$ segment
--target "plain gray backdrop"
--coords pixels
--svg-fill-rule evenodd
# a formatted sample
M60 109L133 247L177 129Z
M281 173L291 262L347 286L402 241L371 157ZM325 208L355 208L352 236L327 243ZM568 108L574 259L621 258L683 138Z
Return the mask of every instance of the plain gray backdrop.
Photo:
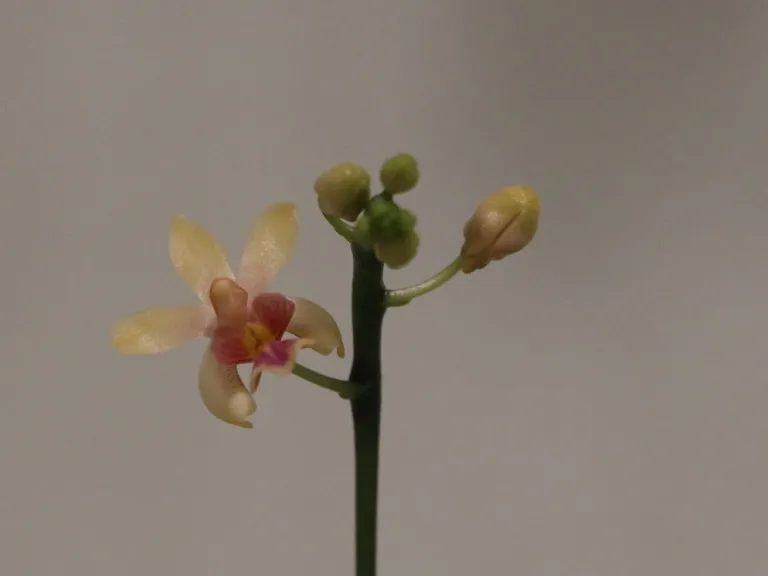
M275 288L318 301L335 315L349 344L350 255L317 211L311 183L324 168L343 159L365 164L374 173L386 155L405 150L419 157L423 183L403 201L419 215L422 249L410 268L387 276L391 288L422 280L451 260L461 245L461 227L482 197L506 184L530 184L541 194L542 214L538 236L526 250L386 316L380 543L380 575L649 576L764 576L768 571L768 387L765 376L768 336L768 114L768 4L761 0L390 0L384 1L6 0L0 1L0 229L2 258L0 360L0 571L4 576L265 575L352 575L352 439L348 407L342 400L297 378L264 378L253 431L225 425L206 413L195 386L202 341L158 357L126 358L110 349L109 332L115 321L146 307L192 303L193 295L171 270L167 252L169 216L179 212L207 227L237 258L252 220L272 201L296 202L302 225L299 249ZM304 355L306 364L343 377L350 362Z

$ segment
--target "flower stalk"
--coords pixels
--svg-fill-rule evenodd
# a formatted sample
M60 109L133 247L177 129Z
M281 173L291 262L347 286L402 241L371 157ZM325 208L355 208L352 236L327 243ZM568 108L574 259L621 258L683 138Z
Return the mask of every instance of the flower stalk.
M294 375L318 386L336 392L341 397L345 399L351 399L362 393L365 389L365 387L354 382L335 378L328 376L295 362L293 369Z
M386 307L398 307L407 305L415 298L433 291L442 286L457 274L462 269L462 259L458 257L442 270L427 280L419 284L406 288L394 290L387 290L385 293L385 303Z
M372 249L353 243L352 319L354 354L349 380L363 385L366 391L351 400L354 434L355 470L355 532L356 576L376 576L377 523L381 396L381 340L383 319L386 309L384 302L383 265L377 258Z
M323 215L326 220L338 234L351 243L355 241L354 236L354 227L343 221L340 217L323 213Z

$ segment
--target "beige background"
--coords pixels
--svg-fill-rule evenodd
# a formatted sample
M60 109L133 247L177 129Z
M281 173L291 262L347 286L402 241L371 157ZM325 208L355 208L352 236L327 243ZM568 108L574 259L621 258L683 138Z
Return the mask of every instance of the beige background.
M122 358L108 347L110 325L142 307L191 302L191 294L172 272L167 255L168 217L177 211L204 224L236 255L252 218L272 200L298 202L304 234L296 259L281 277L277 288L314 299L334 313L349 340L349 255L315 210L311 182L326 165L349 158L375 169L386 155L404 149L419 156L424 183L406 202L420 217L422 252L409 270L387 276L392 287L420 280L454 258L463 223L481 197L506 183L528 183L542 194L543 220L537 240L521 254L387 316L380 556L381 576L495 574L535 576L764 576L768 571L768 388L764 369L768 336L767 209L768 5L763 1L328 0L324 1L4 0L0 1L0 158L2 281L0 421L0 571L4 576L180 574L352 575L352 453L347 405L299 379L264 379L254 431L224 426L204 412L194 381L203 342L155 358ZM308 365L344 375L349 362L304 356Z

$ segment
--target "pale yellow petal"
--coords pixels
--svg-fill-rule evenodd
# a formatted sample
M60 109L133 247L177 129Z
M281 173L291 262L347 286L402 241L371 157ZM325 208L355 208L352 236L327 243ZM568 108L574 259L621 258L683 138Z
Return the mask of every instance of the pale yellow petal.
M312 348L323 355L330 355L335 348L339 357L344 358L345 350L342 337L338 326L331 314L318 304L302 298L291 298L296 307L287 331L301 338L307 338L314 341Z
M237 370L237 366L231 365L223 365L218 362L209 347L205 352L199 369L198 380L199 391L204 404L211 414L223 421L244 428L252 428L253 424L247 420L256 411L256 405L252 396L247 390Z
M220 277L231 278L233 275L224 251L218 243L206 230L182 216L174 216L171 221L170 246L170 254L173 265L179 276L188 283L203 302L208 302L208 291L214 279Z
M188 307L151 309L141 312L122 321L113 328L112 335L112 344L118 350L127 354L155 354L175 348L188 341L203 335L207 321L206 310L201 306Z
M265 290L291 257L294 251L298 235L298 222L296 214L296 207L291 203L276 203L263 212L251 229L242 258L237 282L253 297Z

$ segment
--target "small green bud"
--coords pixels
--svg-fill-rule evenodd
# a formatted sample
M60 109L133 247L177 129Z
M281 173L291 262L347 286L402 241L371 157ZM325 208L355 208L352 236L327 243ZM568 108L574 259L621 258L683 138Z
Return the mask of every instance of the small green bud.
M394 194L403 193L412 189L417 185L420 175L418 165L416 160L412 155L403 153L389 158L382 164L380 171L380 180L385 190Z
M402 222L403 228L408 231L411 231L415 229L417 222L417 218L413 212L407 209L401 208L400 210L401 214L400 215Z
M396 204L390 200L380 197L376 197L370 203L366 211L366 215L370 218L370 235L374 242L384 242L401 238L407 229L404 225L402 214L402 209Z
M365 213L373 219L381 218L390 213L392 211L400 208L390 199L380 196L376 196L370 201Z
M353 163L345 162L332 167L319 176L314 185L314 189L318 196L318 205L324 214L336 216L348 221L354 221L365 208L370 197L370 176L365 169Z
M377 258L391 269L399 269L404 267L417 255L419 244L419 238L417 233L413 229L399 239L379 243L374 246L374 251Z

